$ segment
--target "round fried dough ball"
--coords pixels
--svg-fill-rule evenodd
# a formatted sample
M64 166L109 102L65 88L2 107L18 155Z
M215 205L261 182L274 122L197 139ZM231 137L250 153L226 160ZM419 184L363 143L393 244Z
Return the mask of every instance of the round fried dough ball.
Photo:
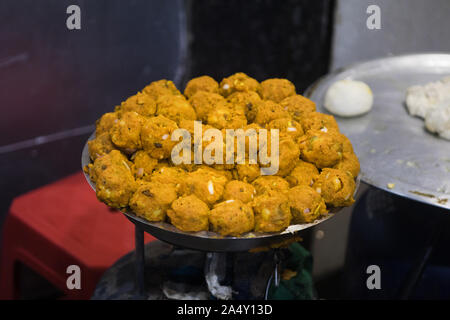
M279 141L279 166L278 171L275 175L281 176L285 176L289 174L293 169L300 155L300 150L298 144L294 142L291 138L285 138Z
M289 190L287 195L289 200L290 209L292 216L292 224L308 223L312 222L327 212L326 206L324 201L319 193L317 193L312 187L301 185L303 186L297 186Z
M136 179L141 179L149 181L152 175L153 171L156 167L159 162L155 159L150 157L148 153L142 150L140 150L133 154L131 158L134 164L133 172Z
M164 184L169 184L174 186L176 190L179 195L185 194L187 191L187 183L186 181L188 177L187 173L182 169L178 167L173 167L164 166L155 169L150 179L153 182Z
M190 97L189 101L196 112L198 120L206 121L209 113L216 108L221 107L227 106L227 102L224 97L218 94L204 91L197 91L194 95Z
M281 102L285 98L296 94L295 85L294 87L293 83L286 79L272 78L274 79L268 79L261 82L261 86L259 92L261 97L265 100L271 100L277 103Z
M247 120L244 114L233 109L231 105L227 104L228 105L223 105L216 108L210 111L207 117L208 124L216 128L221 129L236 129L241 128L247 125Z
M301 95L297 94L298 95L293 95L282 100L280 104L292 117L296 121L300 122L308 114L316 111L316 104L311 100Z
M219 90L220 94L226 97L230 95L235 92L239 92L252 91L256 92L260 89L260 85L257 80L253 79L244 73L240 72L232 75L228 77L223 79L220 83Z
M129 153L132 153L136 150L142 148L141 139L141 129L144 122L145 118L135 112L124 112L120 120L114 124L110 131L111 137L112 142L119 148L123 149Z
M251 207L239 200L233 200L227 200L217 204L214 207L210 212L209 220L213 231L220 233L223 236L238 236L246 232L252 231L255 224L253 211Z
M184 95L188 98L192 97L193 95L199 91L202 91L214 93L219 93L219 86L218 82L213 79L212 77L205 75L203 76L197 77L192 79L188 82L184 91Z
M309 130L321 130L325 132L334 131L340 132L339 131L338 125L335 119L332 115L325 114L317 112L310 112L301 119L300 122L303 128L304 132L306 132Z
M239 91L230 95L227 99L233 106L233 108L242 112L246 115L248 121L251 122L253 121L256 114L256 109L258 104L262 101L260 97L256 92L252 91Z
M256 193L255 188L250 184L242 181L236 180L232 180L226 184L223 196L223 200L239 200L245 203L252 201Z
M118 122L118 114L113 112L109 112L102 115L102 117L96 121L96 135L98 136L109 131L111 129L115 122Z
M313 187L323 198L326 204L336 207L345 206L349 206L354 202L353 195L355 188L355 182L353 176L348 172L337 169L328 168L324 168L320 174Z
M196 195L199 199L203 201L209 205L213 204L222 198L223 193L225 185L227 182L227 178L222 174L213 171L214 169L199 168L199 169L193 172L188 173L187 183L188 183L189 192Z
M183 231L190 232L197 232L199 231L208 230L209 226L209 208L207 204L202 201L194 195L188 195L190 196L181 197L176 200L172 203L171 209L167 210L167 214L170 219L170 222L177 228Z
M339 132L332 130L333 131L328 131L330 134L331 135L341 143L342 143L343 147L343 152L346 153L354 153L354 150L352 144L348 138L344 135Z
M111 151L115 149L115 147L112 142L111 139L110 135L107 131L98 135L96 135L96 138L92 140L88 141L88 148L91 159L94 160L98 157L107 154Z
M181 95L181 92L177 89L175 85L172 81L164 79L156 81L155 81L146 86L142 91L146 94L150 96L153 100L157 101L158 98L165 95Z
M270 121L267 127L267 129L279 129L279 136L281 139L287 137L292 138L293 141L297 141L298 138L304 135L304 133L301 124L296 121L289 118L281 118Z
M116 150L112 150L109 154L103 156L96 159L93 166L93 171L91 177L96 184L96 193L98 198L109 206L117 208L126 207L137 186L131 171L131 167L132 165L120 151Z
M278 232L283 230L289 226L292 218L287 196L281 192L270 191L269 192L256 197L252 203L255 217L255 226L254 230L257 232Z
M172 149L179 141L172 141L171 138L172 133L178 128L177 123L163 116L158 116L151 118L147 119L143 124L141 134L142 146L147 153L153 158L158 159L165 159L171 156Z
M131 96L126 100L118 107L116 107L116 112L120 113L129 112L133 111L143 116L150 117L155 115L156 109L156 103L154 99L148 95L139 91L136 95Z
M360 164L358 159L355 153L351 152L345 152L344 150L342 158L333 168L348 172L355 178L357 177L360 171Z
M311 163L306 162L301 160L298 160L294 168L286 179L289 183L291 187L300 186L312 186L318 177L319 173L318 169Z
M255 118L254 122L262 126L264 126L273 120L283 118L289 118L291 117L287 111L282 107L278 104L270 100L266 100L268 101L263 101L257 105Z
M174 186L170 184L164 184L153 182L143 182L136 191L131 199L129 204L134 213L152 222L163 221L166 215L166 211L171 203L177 199L177 194Z
M253 181L252 185L253 185L255 189L257 194L260 195L267 193L271 191L276 191L282 193L286 193L289 189L289 183L284 179L278 176L271 176L267 175L269 176L261 176L254 181Z
M236 167L236 172L239 179L245 182L249 182L249 183L253 181L260 176L260 166L257 164L251 164L247 163L245 164L237 164Z
M314 130L309 130L305 136L301 137L299 141L301 152L301 158L305 161L312 163L319 168L333 167L335 165L342 159L342 144L332 135L325 132Z
M183 95L165 95L158 98L157 103L157 110L156 114L163 116L169 119L175 121L178 125L181 120L196 120L196 114L194 109L186 99Z

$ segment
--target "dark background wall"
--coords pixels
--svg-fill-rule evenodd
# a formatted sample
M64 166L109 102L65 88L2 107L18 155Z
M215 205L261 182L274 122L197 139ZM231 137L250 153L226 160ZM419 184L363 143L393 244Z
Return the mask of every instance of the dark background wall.
M243 71L259 80L271 77L286 77L295 83L299 92L328 70L333 1L271 0L237 1L203 0L140 1L102 0L91 1L63 0L8 0L0 2L0 127L0 223L3 219L13 197L79 170L81 150L98 117L150 82L162 78L172 79L181 89L189 78L203 74L211 75L218 80L238 71ZM69 31L66 27L66 8L73 3L81 7L81 31Z

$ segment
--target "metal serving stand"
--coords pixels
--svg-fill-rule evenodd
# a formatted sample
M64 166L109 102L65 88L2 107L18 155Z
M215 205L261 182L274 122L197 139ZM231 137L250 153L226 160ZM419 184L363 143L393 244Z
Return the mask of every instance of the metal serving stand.
M450 75L450 54L432 53L428 54L415 54L383 58L353 65L325 76L309 87L305 95L316 102L318 111L328 113L323 106L325 94L330 85L339 80L344 79L360 80L368 84L372 90L374 97L373 109L368 113L359 117L349 118L336 117L341 132L351 140L361 165L361 180L368 184L399 196L442 208L443 215L436 222L435 230L421 252L404 285L399 294L399 298L408 298L419 280L433 249L434 244L438 241L446 214L450 208L450 141L438 137L425 129L423 120L409 115L404 102L407 88L413 85L422 85Z

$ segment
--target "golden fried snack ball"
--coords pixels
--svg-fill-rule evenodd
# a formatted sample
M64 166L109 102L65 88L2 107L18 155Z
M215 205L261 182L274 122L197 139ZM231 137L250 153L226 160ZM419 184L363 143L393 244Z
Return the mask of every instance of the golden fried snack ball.
M298 138L304 135L304 133L301 124L296 121L289 118L278 118L280 119L271 120L267 126L267 129L279 129L279 135L280 139L287 137L292 138L292 140L297 141Z
M213 169L200 168L193 172L188 173L187 183L189 191L187 192L194 194L201 200L210 205L214 204L216 202L221 199L223 194L225 185L228 181L225 175L219 173Z
M142 92L138 92L137 94L130 97L128 99L121 103L121 105L117 107L115 111L121 114L125 112L129 112L133 111L143 116L150 117L155 115L156 109L156 103L154 99L150 96Z
M289 202L291 214L292 214L292 224L308 223L312 222L327 212L326 206L324 201L320 194L316 192L313 188L308 186L302 185L301 186L297 186L290 189L287 194Z
M153 158L158 159L165 159L171 156L172 149L179 141L172 141L171 136L174 130L178 129L176 122L165 117L160 115L160 116L149 118L143 123L141 134L142 146L147 153Z
M344 135L339 132L333 130L328 132L335 137L343 146L343 152L346 153L354 153L354 150L352 145L349 139Z
M110 131L111 139L114 144L119 148L123 149L129 153L133 153L134 151L142 148L141 139L141 131L145 118L135 112L124 112L120 120L113 125Z
M223 195L223 200L239 200L245 203L252 201L256 193L255 188L250 184L242 181L236 180L232 180L227 183Z
M282 107L274 101L269 100L265 100L258 104L256 109L256 113L255 117L254 122L260 125L264 126L269 123L273 120L283 118L291 118L288 112Z
M232 104L234 109L243 112L246 116L248 121L251 122L253 121L256 114L256 109L258 104L262 101L260 97L256 92L252 91L239 91L232 94L227 98L228 102Z
M150 178L151 181L161 184L166 184L173 185L179 195L185 194L187 191L187 183L186 181L188 177L187 173L182 169L178 167L161 166L160 168L156 168Z
M238 236L242 234L253 230L255 223L254 214L251 207L239 200L227 200L217 204L214 207L210 212L209 220L213 231L217 232L223 236Z
M141 179L149 181L152 175L153 171L156 167L159 162L155 159L150 157L148 153L142 150L140 150L133 154L131 158L134 164L133 172L136 179Z
M271 100L277 103L281 102L284 99L288 97L296 94L296 90L294 84L286 79L282 79L274 78L272 79L268 79L261 82L261 86L259 92L261 97L265 100Z
M279 104L290 114L294 120L299 122L310 113L316 111L316 104L311 100L301 95L297 94L298 95L293 95L282 100Z
M274 191L281 193L286 193L289 189L289 184L286 180L281 177L277 176L272 176L269 175L265 176L261 176L254 181L253 181L252 185L253 185L255 189L257 194L260 195Z
M110 135L107 131L98 135L96 135L96 138L90 141L88 141L88 148L91 159L94 160L99 157L106 154L115 149L115 147L112 142L111 139Z
M223 105L210 111L208 115L207 120L208 124L216 128L221 129L236 129L244 127L247 123L247 120L244 114L232 109L231 105Z
M301 159L308 162L313 163L316 167L321 168L332 167L338 163L342 158L343 146L334 136L326 132L314 130L309 130L305 136L301 137L299 141L301 153Z
M237 178L242 181L251 183L253 181L261 175L260 170L260 166L257 164L251 164L248 163L244 164L236 164L236 168Z
M278 171L275 175L281 176L285 176L289 174L294 168L296 163L300 156L300 149L297 143L296 143L290 138L285 138L279 141L279 166Z
M342 158L333 168L348 172L355 178L357 177L360 171L360 164L358 159L355 153L351 152L345 152L344 150Z
M207 204L194 195L190 195L179 198L172 203L171 209L167 210L167 214L170 219L170 222L177 228L183 231L190 232L196 232L206 230L208 230L209 226L209 208Z
M194 94L200 91L208 92L213 93L219 93L219 86L218 82L213 79L212 77L205 75L203 76L197 77L192 79L188 82L184 91L184 95L188 98L192 97Z
M224 97L218 94L204 91L197 91L194 95L190 97L189 101L196 112L198 120L206 121L209 113L216 108L221 107L227 106L227 102Z
M230 95L235 92L242 92L251 91L258 92L260 88L260 85L258 81L241 72L232 75L228 77L223 79L220 83L219 90L220 94L226 97Z
M101 118L96 121L96 135L98 136L109 131L111 129L115 122L118 122L118 114L113 112L109 112L101 116Z
M283 230L289 226L292 218L287 196L283 193L274 191L270 191L254 198L252 205L255 217L255 232L278 232Z
M157 115L160 115L172 120L179 124L181 120L196 120L196 114L194 109L186 99L183 95L165 95L158 98L157 103Z
M171 203L177 199L177 194L174 186L170 184L163 184L155 182L143 182L139 187L130 200L130 206L134 213L152 222L163 221L166 215L166 211Z
M301 160L298 160L295 165L294 169L291 172L286 178L289 183L291 187L300 186L312 186L318 177L319 176L319 172L315 165Z
M338 124L335 119L332 115L325 114L317 112L310 112L301 119L300 122L303 128L304 132L306 132L309 130L321 130L325 132L330 132L334 131L339 132Z
M146 94L150 96L153 100L157 101L158 98L165 95L181 95L181 92L177 89L175 85L172 81L164 79L156 81L155 81L146 86L142 91Z
M92 168L91 177L96 184L97 198L112 207L119 208L126 207L137 186L131 171L132 164L127 159L119 150L112 150L110 153L96 159Z
M326 204L336 207L344 206L348 206L354 203L353 194L356 188L354 178L349 172L347 172L337 169L328 168L324 168L320 174L313 187L323 198Z

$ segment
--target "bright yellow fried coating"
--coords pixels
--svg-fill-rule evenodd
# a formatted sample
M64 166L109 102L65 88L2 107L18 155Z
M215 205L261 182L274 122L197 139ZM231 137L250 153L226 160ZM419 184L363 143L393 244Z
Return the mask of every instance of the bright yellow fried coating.
M177 194L174 186L169 184L163 184L156 182L143 182L134 194L130 201L130 207L137 215L154 222L159 221L164 221L166 215L166 211L171 203L177 199Z
M319 172L317 168L314 164L310 163L300 160L298 160L295 164L294 168L291 172L286 178L289 183L291 187L300 186L312 186L318 177L319 176Z
M123 149L129 153L133 153L134 151L142 148L141 139L141 131L145 118L135 112L125 112L122 116L120 120L114 124L110 130L111 138L112 142L119 148Z
M255 216L255 232L278 232L283 230L289 226L292 218L287 196L282 193L274 191L270 191L255 198L252 204Z
M298 95L293 95L286 98L281 101L280 104L292 117L294 120L299 122L310 113L316 111L316 104L309 99L301 95L297 94Z
M261 97L265 100L271 100L277 103L281 102L284 99L288 97L296 94L295 85L294 87L293 83L286 79L272 78L274 79L268 79L261 82L261 86L259 92Z
M180 95L165 95L158 98L157 103L157 114L165 117L176 122L178 124L183 120L196 120L196 115L195 110L185 98L184 96Z
M96 138L90 141L88 141L88 148L91 159L94 160L99 157L106 154L115 149L115 147L112 142L111 139L110 135L107 131L98 135L96 135Z
M327 212L326 206L324 201L319 193L309 186L302 185L291 188L288 192L288 196L291 214L292 214L292 220L293 224L308 223L312 222Z
M157 101L158 98L165 95L181 95L181 92L177 89L175 85L172 81L164 79L156 81L155 81L151 83L142 90L145 93L150 96L153 100Z
M336 207L347 206L351 205L354 201L353 196L355 189L355 184L354 177L348 172L343 171L338 169L327 168L323 169L318 178L312 187L324 198L326 204Z
M205 75L203 76L197 77L192 79L188 82L184 91L184 95L188 98L192 97L196 92L203 91L213 93L219 93L219 86L218 82L213 79L212 77Z
M343 146L333 135L326 132L314 130L310 130L299 140L301 153L301 158L305 161L312 163L318 168L334 167L342 158Z
M214 207L210 212L209 220L213 231L217 232L223 236L238 236L242 234L253 230L255 223L253 211L251 207L241 201L236 199L237 200L227 200L217 204Z
M256 193L255 188L250 184L242 181L236 180L232 180L227 183L223 195L223 200L239 200L245 203L252 201Z
M167 210L167 214L172 224L179 229L183 231L190 232L195 232L199 231L208 230L209 224L209 208L207 204L194 195L188 195L190 196L181 197L176 200L172 203L171 209Z
M173 147L179 142L171 140L171 136L174 130L178 128L177 123L165 117L160 115L160 116L149 118L145 121L142 127L141 136L142 146L146 152L148 152L151 157L157 159L165 159L170 157Z
M237 73L223 79L219 84L211 77L205 75L189 80L182 95L173 82L165 79L153 82L121 103L114 111L103 115L96 123L96 138L88 142L88 149L93 162L84 168L96 185L98 199L113 207L130 210L149 221L168 221L181 230L191 232L210 230L225 236L239 236L249 231L264 232L280 232L291 224L312 222L327 213L327 207L350 206L354 201L355 180L360 170L360 164L349 139L341 133L333 116L317 112L315 102L297 93L295 87L288 79L268 79L260 83L244 73ZM184 152L190 152L191 164L178 163L171 157L172 149L182 140L172 141L172 134L179 128L186 129L191 134L190 150L178 150L180 156ZM223 164L208 162L206 157L215 155L218 145L204 138L207 129L218 129L223 137ZM227 129L241 129L249 134L239 140L233 137L233 145L227 145ZM271 129L279 132L279 158L274 160L272 153ZM250 164L250 141L255 141L257 146L255 163ZM201 136L194 137L194 121L201 122ZM200 155L202 163L194 163L194 155ZM264 142L261 130L267 130L268 139ZM261 157L267 151L270 163ZM278 171L266 176L277 164ZM232 158L233 163L225 163Z
M242 92L251 91L258 92L260 88L260 85L257 80L253 79L244 73L240 72L234 74L229 77L223 79L220 83L219 90L220 94L226 97L230 95L235 92Z
M123 102L122 102L120 106L116 107L116 111L120 114L133 111L143 116L150 117L155 115L156 109L156 101L150 96L142 92L138 92L137 94L130 97Z

